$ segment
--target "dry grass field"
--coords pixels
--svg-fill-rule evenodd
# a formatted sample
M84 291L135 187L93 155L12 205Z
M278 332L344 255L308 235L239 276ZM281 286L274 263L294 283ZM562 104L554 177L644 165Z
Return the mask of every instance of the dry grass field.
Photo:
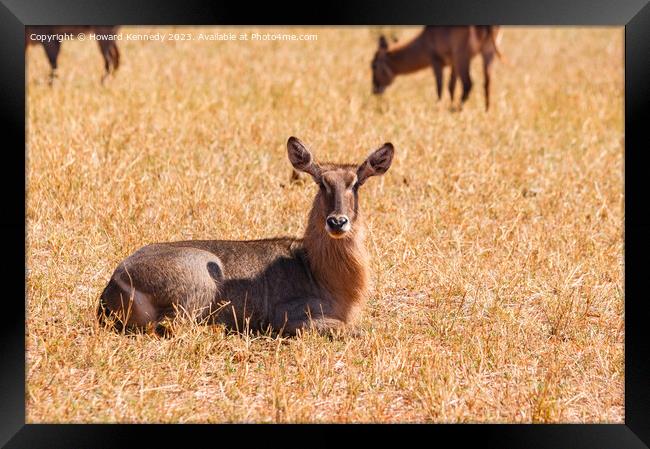
M59 60L59 78L51 89L47 83L49 68L42 47L28 48L27 99L27 422L624 422L623 165L623 28L505 28L500 47L507 61L494 63L491 111L484 112L480 61L471 63L475 88L463 112L450 112L448 94L438 103L431 69L397 79L381 98L371 95L370 64L381 28L295 28L292 32L318 34L316 42L118 42L123 62L116 76L101 86L102 59L95 42L64 42ZM125 336L100 328L95 315L98 297L120 259L149 242L191 239L248 239L301 234L316 186L311 182L291 185L285 140L295 134L325 160L360 163L369 151L390 140L397 148L393 165L385 176L371 180L361 190L361 209L366 218L375 289L359 324L364 335L332 340L311 333L294 339L228 334L219 326L181 325L175 337ZM125 27L122 32L196 32L217 29ZM416 34L419 28L383 28L404 40ZM262 28L263 33L288 29Z

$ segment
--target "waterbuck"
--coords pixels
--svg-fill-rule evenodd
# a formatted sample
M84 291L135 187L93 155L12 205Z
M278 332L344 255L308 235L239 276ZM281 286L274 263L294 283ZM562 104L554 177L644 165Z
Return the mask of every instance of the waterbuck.
M318 163L300 140L291 136L287 143L289 160L295 169L307 173L318 186L302 239L286 237L252 241L200 240L150 244L138 250L119 264L101 295L98 313L101 323L112 321L118 330L145 330L166 334L169 326L164 325L180 313L202 323L221 323L231 330L255 330L294 335L300 330L312 329L322 333L356 332L352 326L369 293L369 259L364 243L365 228L359 209L358 189L372 176L384 174L391 166L394 150L392 143L386 143L359 165L348 164Z
M57 75L57 62L62 40L76 38L79 34L88 35L93 34L99 45L104 61L105 73L101 79L102 84L108 75L115 72L119 66L120 56L115 39L118 26L25 26L25 51L30 44L42 43L51 68L49 79L50 86Z
M379 39L379 45L371 64L373 94L381 94L391 84L397 75L411 73L431 66L435 75L438 100L441 100L443 83L442 72L445 66L451 66L451 73L448 86L450 95L453 102L456 79L460 78L463 90L461 100L461 107L467 99L473 86L470 76L470 61L480 51L483 60L485 103L485 109L489 109L490 80L491 68L495 55L501 56L497 46L499 26L426 26L420 34L406 44L389 50L386 38L382 35Z

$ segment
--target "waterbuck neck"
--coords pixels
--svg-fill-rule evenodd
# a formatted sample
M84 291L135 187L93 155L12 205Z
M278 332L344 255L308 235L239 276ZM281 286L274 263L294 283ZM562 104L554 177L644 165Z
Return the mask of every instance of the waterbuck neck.
M325 217L316 199L310 213L303 240L310 268L317 282L331 294L338 305L346 309L362 302L367 298L369 287L369 260L365 245L365 228L363 224L362 217L358 216L349 232L344 238L336 239L330 237L325 229ZM345 309L341 312L348 313Z
M389 50L387 54L388 65L394 74L405 74L413 72L429 66L431 63L431 57L425 48L425 44L423 35L419 35L411 41L399 47Z

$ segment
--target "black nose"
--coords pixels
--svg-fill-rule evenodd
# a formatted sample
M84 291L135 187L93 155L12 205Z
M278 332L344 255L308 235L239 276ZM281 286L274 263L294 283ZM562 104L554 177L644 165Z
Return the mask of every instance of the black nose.
M348 218L344 216L329 216L326 221L331 230L341 230L348 222Z

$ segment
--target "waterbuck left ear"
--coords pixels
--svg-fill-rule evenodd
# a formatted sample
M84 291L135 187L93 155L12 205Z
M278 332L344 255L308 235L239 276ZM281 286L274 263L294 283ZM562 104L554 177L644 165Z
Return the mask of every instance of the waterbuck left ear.
M368 158L357 168L357 178L360 185L364 183L369 177L384 174L389 168L392 162L394 151L394 146L390 143L385 143L382 147L376 150L368 156Z

